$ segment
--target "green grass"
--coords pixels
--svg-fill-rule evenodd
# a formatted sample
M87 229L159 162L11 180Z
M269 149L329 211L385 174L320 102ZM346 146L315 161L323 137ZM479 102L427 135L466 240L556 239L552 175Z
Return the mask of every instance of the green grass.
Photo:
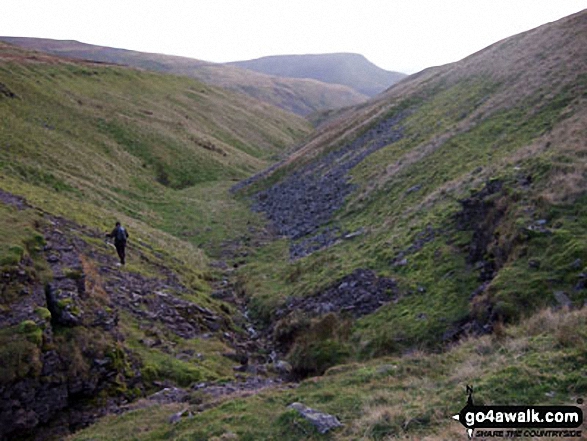
M442 344L444 333L449 330L457 323L466 318L469 312L469 297L478 284L477 275L472 270L467 271L463 256L452 247L448 246L439 239L426 245L420 252L408 257L408 265L398 270L398 281L405 290L405 295L396 302L385 306L373 314L359 320L356 326L355 336L362 357L370 357L387 353L401 352L414 347L432 347ZM456 268L463 269L456 272Z
M18 98L0 98L0 172L3 188L25 196L38 206L58 214L65 211L87 225L96 226L108 213L117 217L123 215L155 225L160 219L156 210L161 200L181 205L186 202L179 190L210 182L239 180L264 167L269 158L310 131L310 125L298 117L262 106L251 105L247 98L207 86L187 78L167 76L121 68L71 64L5 63L0 64L0 79ZM223 191L216 191L217 198L231 202L231 196Z
M555 303L554 293L558 291L564 292L575 306L581 306L587 298L585 291L575 288L580 280L579 276L585 267L585 258L587 251L585 244L585 236L587 217L584 209L585 197L581 196L572 204L562 204L551 206L537 218L547 220L548 229L544 232L528 230L527 226L532 226L532 219L517 218L519 223L516 238L519 243L515 259L499 272L486 296L501 309L502 320L516 320L533 309Z
M40 375L42 367L42 354L41 350L42 336L42 330L32 321L29 323L22 323L17 326L4 328L0 330L0 340L1 346L0 353L1 357L0 366L0 379L6 383L31 376L36 376Z
M221 248L222 242L230 238L235 238L251 236L251 229L263 224L261 217L251 211L245 202L237 198L232 197L229 191L234 181L215 181L202 183L183 190L170 196L149 200L146 204L155 212L159 214L155 226L195 245L213 256L217 255Z
M26 287L26 277L43 282L49 279L47 265L40 254L45 243L43 236L38 230L38 224L41 220L39 214L31 210L25 210L19 211L15 208L0 204L0 271L9 281L14 279L13 283L4 283L0 289L0 309L9 308L11 303L17 300L20 291ZM21 264L24 260L28 264ZM17 274L22 271L22 275Z
M252 97L255 101L255 106L263 105L258 100L279 108L302 115L306 115L318 110L333 109L357 104L366 100L367 96L349 87L306 79L288 78L271 76L231 66L205 62L188 58L99 47L80 43L73 43L66 41L56 41L24 38L13 43L74 59L93 60L131 66L152 71L189 77ZM86 69L82 75L92 75L93 69ZM200 99L196 93L196 99Z
M250 398L231 398L176 425L168 425L169 415L183 408L175 405L150 408L107 419L71 439L230 439L235 434L240 439L384 439L388 437L447 439L465 436L449 417L464 405L464 384L474 384L478 403L515 404L571 403L585 393L585 311L538 311L557 304L555 293L564 292L576 307L585 304L587 289L578 287L587 257L586 157L584 153L586 76L560 70L560 82L519 84L516 76L450 74L449 67L428 72L342 119L316 140L309 155L301 155L236 197L228 191L233 182L262 169L288 146L310 133L308 123L192 80L118 68L68 63L0 63L0 80L17 98L0 97L0 187L25 197L35 207L105 233L120 219L131 231L128 271L155 278L163 267L173 271L190 290L189 294L173 293L213 310L236 329L228 309L209 296L215 273L208 268L209 258L230 259L221 251L225 243L239 252L233 263L238 293L246 297L253 316L268 323L287 298L314 295L360 267L397 280L399 298L370 315L356 320L332 316L281 323L284 335L297 326L302 330L290 343L289 359L300 374L326 374L302 383L298 389L267 391ZM248 211L246 195L275 183L308 162L358 137L377 123L375 115L389 117L405 111L403 139L374 153L349 173L357 190L330 223L345 232L363 228L365 233L291 263L286 238L257 244L263 217ZM83 329L56 331L56 343L71 353L71 374L87 375L88 359L79 348L89 347L93 358L112 357L121 379L131 375L134 360L151 387L158 380L186 386L201 380L223 380L232 376L231 362L222 357L225 346L218 338L181 340L157 324L148 329L131 317L124 317L124 345ZM39 246L39 212L0 206L0 260L7 271L17 271L30 256L35 279L43 280L43 263L34 255ZM4 375L11 379L38 376L45 311L38 310L35 320L2 330ZM295 400L337 415L346 425L332 435L321 436L286 406ZM495 335L465 339L453 347L446 340L465 321L494 325ZM473 299L472 294L481 286L480 267L493 264L497 274ZM19 294L16 282L4 296L3 309ZM473 261L471 249L484 231L489 234ZM501 190L481 198L488 184L501 182ZM93 248L106 247L99 239L82 237ZM476 202L479 211L463 208L466 197ZM122 380L112 386L133 396ZM435 237L422 242L422 232L433 230ZM398 266L395 259L403 251L406 261ZM147 342L159 337L160 346Z
M0 100L0 184L4 189L24 196L35 206L95 228L110 229L115 219L123 220L135 233L134 238L158 243L159 248L186 248L176 240L160 234L160 229L184 241L216 251L223 240L241 235L256 218L227 191L233 182L263 168L274 154L305 136L310 130L310 125L299 117L264 106L253 105L247 98L205 85L195 80L118 68L62 62L53 64L3 62L0 66L0 82L16 94L14 100L3 96ZM12 250L15 261L19 250ZM190 253L198 255L199 251L192 249ZM9 51L3 44L0 50Z
M169 332L162 325L154 324L147 329L139 325L135 319L128 314L124 314L124 332L126 336L125 346L141 361L141 374L146 382L150 384L155 381L171 381L179 386L186 387L198 382L231 378L233 374L230 363L221 353L229 352L228 347L215 337L203 338L196 338L189 340L183 339ZM149 347L147 341L158 342L157 347Z

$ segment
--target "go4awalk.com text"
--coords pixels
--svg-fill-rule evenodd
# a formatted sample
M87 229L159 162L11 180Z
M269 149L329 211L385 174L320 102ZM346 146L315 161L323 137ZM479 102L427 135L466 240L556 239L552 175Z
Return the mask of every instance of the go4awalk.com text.
M576 406L493 406L489 405L479 406L474 404L472 396L473 388L467 385L467 392L468 396L467 403L453 418L461 423L465 428L469 438L562 438L582 438L583 413L582 409Z

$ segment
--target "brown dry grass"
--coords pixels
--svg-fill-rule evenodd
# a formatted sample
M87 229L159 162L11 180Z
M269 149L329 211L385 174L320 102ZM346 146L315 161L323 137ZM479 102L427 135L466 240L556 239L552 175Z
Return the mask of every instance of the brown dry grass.
M587 343L582 334L576 331L587 329L587 309L575 310L564 309L559 312L549 308L538 313L530 318L524 323L523 327L529 337L542 334L546 332L554 335L557 343L562 347L578 347L580 346L587 347Z
M109 302L109 296L103 288L103 282L101 277L95 264L84 255L80 253L79 257L82 264L83 272L85 276L85 289L90 298L95 299L104 305Z

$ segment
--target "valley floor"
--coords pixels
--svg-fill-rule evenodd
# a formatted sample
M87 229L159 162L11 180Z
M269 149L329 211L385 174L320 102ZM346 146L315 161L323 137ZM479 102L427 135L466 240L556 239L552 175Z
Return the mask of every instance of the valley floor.
M466 439L465 429L451 418L466 404L466 385L473 385L475 404L496 405L515 404L520 405L551 404L574 405L581 402L586 390L587 309L577 310L542 311L517 326L505 327L494 335L467 339L445 352L436 354L417 351L402 357L389 357L331 368L325 375L305 380L296 388L288 390L269 388L251 397L230 399L204 411L198 411L198 404L175 403L138 410L119 417L110 416L70 438L78 441L122 439L147 440L308 440L331 439L345 440L372 439L451 440ZM343 426L323 435L288 405L300 402L313 408L337 416ZM170 415L187 409L186 415L178 422L169 422Z

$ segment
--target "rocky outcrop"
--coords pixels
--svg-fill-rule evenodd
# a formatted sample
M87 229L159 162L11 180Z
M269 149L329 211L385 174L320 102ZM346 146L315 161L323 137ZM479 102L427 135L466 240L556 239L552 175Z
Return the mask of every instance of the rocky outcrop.
M300 298L291 298L276 313L276 318L280 319L295 311L302 311L308 316L318 316L330 313L347 313L356 318L372 313L380 307L398 297L399 293L395 282L392 278L378 277L372 270L364 269L357 269L337 282L316 295Z
M228 325L225 320L208 309L193 302L182 299L181 295L188 293L188 289L184 286L171 274L165 279L147 277L139 274L127 272L121 272L109 266L102 266L99 271L105 280L104 287L116 309L126 310L142 323L146 325L154 321L163 324L165 328L182 338L190 339L207 332L214 332Z
M462 209L455 217L458 230L473 230L473 236L468 246L468 262L480 269L480 280L484 282L492 279L498 269L499 263L493 254L496 250L490 248L495 239L494 234L501 219L505 213L505 209L498 207L492 197L502 191L503 184L500 180L487 181L483 189L469 197L460 201ZM488 253L492 259L486 258Z
M69 430L85 426L107 410L107 406L88 406L87 401L107 389L118 386L122 380L132 386L131 378L122 379L120 361L126 358L126 354L115 350L120 339L117 327L117 316L106 299L97 300L87 293L84 271L80 258L79 242L74 236L64 233L72 226L61 219L46 215L42 228L45 243L42 254L51 273L51 281L44 285L32 269L33 263L25 259L19 263L22 288L19 297L10 304L10 309L0 322L0 327L7 332L13 328L15 349L18 353L20 367L4 363L6 377L0 378L0 439L11 437L32 436L36 439L50 439L67 435ZM2 201L21 209L28 208L23 199L4 193ZM137 366L133 366L126 360L125 365L130 375L138 374ZM40 427L45 427L42 433L35 431ZM17 283L9 278L8 282Z

